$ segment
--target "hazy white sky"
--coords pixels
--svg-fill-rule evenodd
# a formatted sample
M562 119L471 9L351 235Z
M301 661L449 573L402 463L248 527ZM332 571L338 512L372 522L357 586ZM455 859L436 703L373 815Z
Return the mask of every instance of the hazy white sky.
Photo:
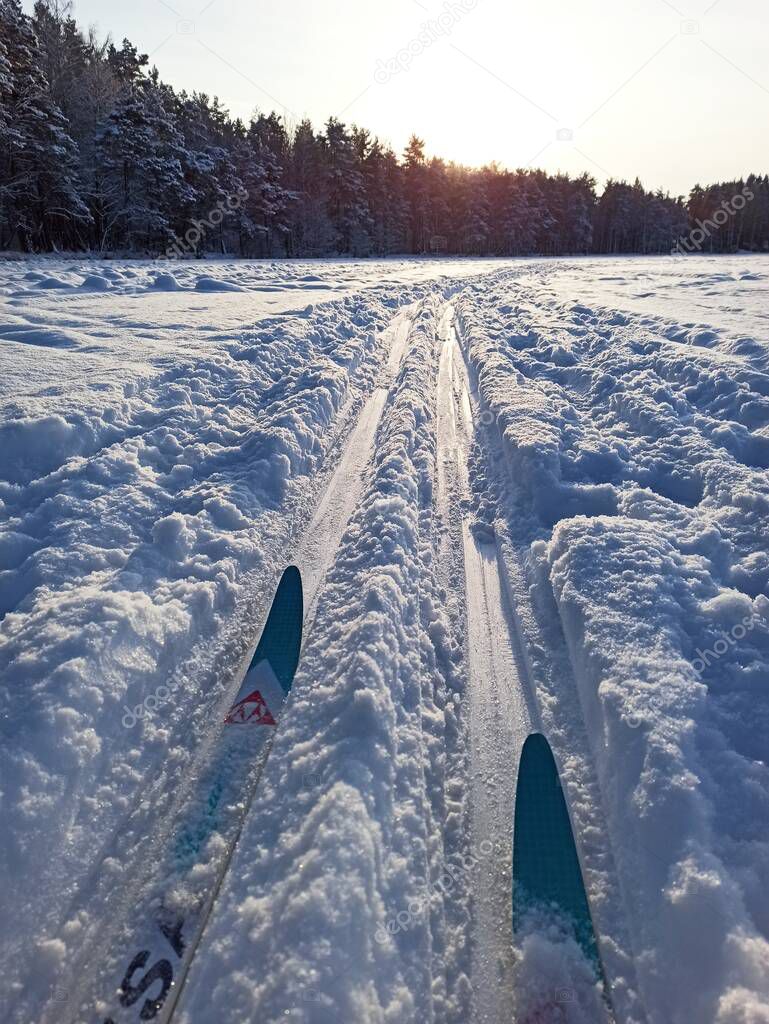
M591 172L602 182L607 177L641 178L647 186L685 194L694 183L728 178L754 171L769 172L769 3L765 0L394 0L378 4L357 0L76 0L75 17L120 40L124 35L152 58L166 82L218 95L231 111L246 118L256 109L275 110L293 120L309 115L318 128L332 114L367 127L400 151L413 131L425 138L429 152L476 166L495 159L504 166L540 166L550 171Z

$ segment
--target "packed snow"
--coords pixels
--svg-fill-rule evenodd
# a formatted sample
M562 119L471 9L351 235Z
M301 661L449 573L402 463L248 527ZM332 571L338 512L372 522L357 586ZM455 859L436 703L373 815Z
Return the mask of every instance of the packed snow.
M262 1021L478 1024L541 1012L546 1023L580 1024L610 1013L626 1024L758 1024L769 1021L769 559L769 256L510 261L418 260L293 262L32 260L0 263L0 733L0 1008L12 1023L104 1020L108 1007L88 999L120 984L104 944L130 885L182 802L185 786L212 752L244 658L254 646L280 572L294 559L302 572L309 606L302 659L275 743L175 1013L184 1023ZM511 804L520 736L509 720L517 700L552 743L571 811L607 983L605 1009L594 974L574 943L549 924L513 939L509 923ZM476 748L471 718L487 697L470 642L498 647L503 633L513 671L511 705L493 698L500 747ZM505 998L489 1002L477 992L478 948L495 957ZM473 557L493 582L477 600ZM501 903L488 914L479 904L488 892Z

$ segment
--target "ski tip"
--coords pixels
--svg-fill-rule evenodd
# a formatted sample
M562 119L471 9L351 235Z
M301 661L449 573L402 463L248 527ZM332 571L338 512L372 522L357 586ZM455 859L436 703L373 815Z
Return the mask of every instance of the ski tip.
M294 565L289 565L282 574L258 645L251 663L252 668L264 659L269 663L285 693L290 690L298 663L301 648L303 628L303 590L300 570Z
M521 761L526 757L538 756L544 762L551 762L553 770L557 770L551 748L545 736L541 733L530 733L526 739L522 748Z
M522 926L527 912L532 906L555 907L573 923L576 938L589 960L600 970L596 940L574 834L556 762L548 740L540 733L531 733L522 748L516 787L513 840L513 929L516 933Z
M281 600L292 617L292 620L298 620L298 628L301 635L304 607L303 585L300 569L292 563L284 570L276 592L273 607Z
M290 564L285 570L282 577L279 586L286 582L286 584L292 586L302 598L303 596L303 590L301 572L297 566Z

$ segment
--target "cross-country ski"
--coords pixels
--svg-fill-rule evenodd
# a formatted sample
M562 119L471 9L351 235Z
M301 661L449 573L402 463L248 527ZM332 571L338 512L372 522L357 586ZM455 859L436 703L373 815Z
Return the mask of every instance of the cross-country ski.
M604 1018L597 997L598 982L605 982L576 845L560 777L549 745L543 734L531 733L524 743L518 768L514 816L512 877L513 931L519 942L542 933L550 934L555 942L578 947L571 955L578 960L580 951L590 971L582 970L581 987L588 991L578 993L573 985L562 983L548 991L535 993L528 998L529 1005L521 1009L517 1020L522 1024L539 1024L564 1018L563 1004L581 999L587 1001L587 1010L595 1021Z
M119 935L122 946L129 935L133 951L116 991L117 1003L104 1023L118 1024L123 1021L169 1020L212 904L231 857L243 819L257 791L260 775L294 678L301 646L303 610L301 575L293 565L283 573L261 636L235 701L226 716L211 758L170 836L170 849L159 851L160 869L145 885L131 911L131 922ZM218 848L212 857L209 847L214 838Z

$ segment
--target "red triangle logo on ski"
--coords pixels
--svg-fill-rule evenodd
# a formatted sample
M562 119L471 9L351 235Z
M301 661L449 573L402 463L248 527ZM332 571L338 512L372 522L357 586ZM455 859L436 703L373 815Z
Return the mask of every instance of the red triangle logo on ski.
M233 705L224 721L224 724L246 724L275 726L276 722L259 690L255 691Z

